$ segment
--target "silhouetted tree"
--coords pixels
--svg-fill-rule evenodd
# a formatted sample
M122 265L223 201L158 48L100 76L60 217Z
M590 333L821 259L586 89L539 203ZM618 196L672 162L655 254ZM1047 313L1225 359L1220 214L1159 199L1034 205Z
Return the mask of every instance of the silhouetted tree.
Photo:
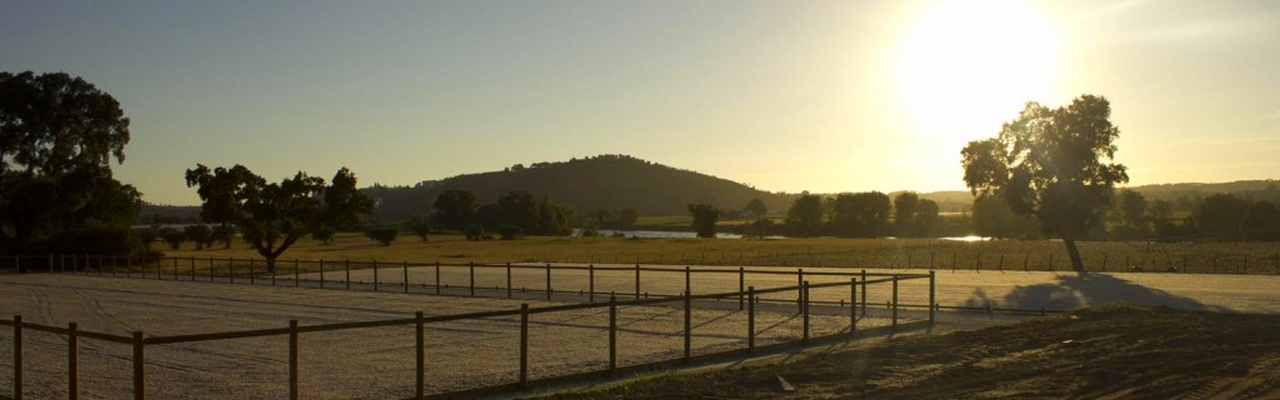
M1200 234L1223 240L1239 241L1245 239L1245 226L1250 210L1250 202L1230 194L1215 194L1207 197L1201 202L1194 213L1197 229Z
M467 226L476 222L477 201L475 196L471 191L457 190L449 190L438 195L434 204L436 220L448 229L455 231L461 231Z
M745 215L749 217L760 216L766 215L768 210L764 202L758 198L754 198L742 209L745 211Z
M83 79L63 73L35 74L29 71L21 73L0 72L0 250L19 252L34 239L46 239L58 233L98 226L125 228L136 219L141 195L131 185L124 185L112 178L109 160L124 161L123 147L129 142L129 121L114 98Z
M225 225L218 225L220 226L213 227L211 233L211 240L214 241L223 243L225 249L230 249L232 241L234 241L236 234L236 230L233 226Z
M1112 236L1118 239L1145 239L1149 236L1148 204L1145 197L1141 194L1130 189L1123 189L1118 193L1113 207L1111 211L1112 231Z
M1275 241L1280 239L1280 213L1274 205L1266 201L1257 201L1250 207L1248 217L1245 226L1246 236L1248 240L1266 241Z
M914 228L916 215L920 200L918 194L913 192L903 192L894 197L893 201L894 211L894 223L896 235L900 237L911 237L915 236Z
M1105 98L1086 94L1074 100L1069 106L1051 109L1030 101L1018 118L1005 124L997 137L969 143L961 152L966 184L974 194L991 194L1003 200L1017 214L1034 216L1046 232L1056 234L1063 239L1074 270L1084 272L1084 266L1075 241L1097 226L1108 205L1114 185L1129 181L1124 165L1101 162L1102 157L1111 161L1117 148L1113 142L1119 135L1119 129L1110 122L1110 106Z
M891 210L889 196L879 192L864 192L855 194L845 193L839 194L832 202L832 218L829 223L832 232L843 236L866 237L880 237L887 231L889 214Z
M431 222L431 217L424 215L417 215L410 220L407 225L408 230L418 237L420 237L423 242L427 242L432 229Z
M633 227L638 220L638 214L635 209L626 208L619 211L616 218L615 227L618 229L629 229Z
M243 239L266 260L268 273L274 273L276 259L299 239L321 227L328 226L335 222L359 220L342 213L360 213L360 207L335 206L331 208L322 200L326 190L341 192L348 183L340 182L339 188L327 187L322 178L310 177L301 172L278 183L269 183L239 164L229 169L221 167L212 170L199 163L196 168L185 172L188 187L197 187L197 192L203 201L202 210L208 210L240 228ZM354 176L350 176L350 184L354 184Z
M331 227L325 226L313 229L310 235L313 239L319 241L323 245L327 245L332 244L337 231Z
M323 189L323 201L320 218L315 222L321 225L331 226L338 230L352 230L364 223L364 216L372 212L375 206L374 201L359 191L356 186L358 181L354 174L347 167L342 167L335 174L329 185Z
M180 230L172 228L163 228L160 232L160 237L168 244L170 249L175 250L179 249L182 242L186 240L185 234Z
M792 234L805 237L810 236L817 235L822 225L824 212L822 200L819 196L809 194L805 191L801 196L795 199L788 211L786 221L787 225L792 229Z
M716 225L720 215L720 211L710 204L704 202L697 204L689 204L688 208L693 220L692 225L695 229L696 233L699 238L716 238Z

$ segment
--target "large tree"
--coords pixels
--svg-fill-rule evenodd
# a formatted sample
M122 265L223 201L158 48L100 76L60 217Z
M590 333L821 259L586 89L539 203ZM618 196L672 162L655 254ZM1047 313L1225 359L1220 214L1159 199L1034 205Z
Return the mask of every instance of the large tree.
M1075 241L1098 224L1106 212L1115 184L1128 182L1126 166L1111 162L1117 149L1114 143L1120 130L1111 123L1109 102L1101 96L1083 95L1064 107L1051 109L1033 102L1028 103L1017 119L1004 124L997 137L971 142L961 151L966 183L974 194L991 194L1001 199L1017 214L1035 216L1047 234L1055 234L1062 238L1074 269L1083 273L1084 266Z
M787 213L786 223L794 235L803 236L812 236L818 234L822 223L824 211L822 199L821 197L804 192L801 196L795 199L792 204Z
M110 164L113 157L118 164L124 161L123 147L129 142L128 120L114 98L83 79L63 73L35 74L31 71L20 73L0 72L0 218L0 249L19 253L33 240L91 226L125 227L136 215L141 196L131 185L124 185L112 178Z
M888 226L888 221L891 210L890 200L888 196L880 192L864 192L860 193L840 193L832 202L833 213L830 223L832 232L842 236L865 237L878 237L884 235Z
M195 187L203 202L201 216L207 222L226 222L239 226L243 240L265 258L269 273L275 273L275 260L293 244L318 226L333 226L352 221L359 221L360 215L370 212L364 205L373 203L358 192L348 192L344 186L354 186L356 177L344 168L338 172L336 186L327 186L322 178L308 176L301 172L278 183L270 183L239 164L229 169L221 167L213 169L198 164L196 168L186 171L187 186ZM325 193L345 193L328 203Z
M469 225L477 222L477 212L478 202L473 192L462 190L448 190L438 195L434 203L435 212L435 219L449 230L462 231Z

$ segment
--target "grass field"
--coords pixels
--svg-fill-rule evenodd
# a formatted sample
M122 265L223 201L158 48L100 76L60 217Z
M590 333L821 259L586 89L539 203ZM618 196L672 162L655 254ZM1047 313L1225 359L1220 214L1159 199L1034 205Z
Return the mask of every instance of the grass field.
M841 267L904 269L1011 270L1068 271L1071 265L1061 242L1008 240L971 242L929 239L842 239L828 238L761 240L639 239L612 237L529 237L518 240L467 241L461 235L432 235L427 243L412 235L403 235L390 246L383 246L358 234L340 234L332 244L324 245L308 238L300 241L282 255L281 260L340 260L392 262L496 263L521 262L699 265ZM1155 271L1164 272L1280 274L1280 248L1273 243L1182 243L1082 242L1080 248L1088 270L1095 271ZM260 257L243 242L234 242L231 249L220 248L194 250L188 242L180 250L164 250L168 256L205 258Z

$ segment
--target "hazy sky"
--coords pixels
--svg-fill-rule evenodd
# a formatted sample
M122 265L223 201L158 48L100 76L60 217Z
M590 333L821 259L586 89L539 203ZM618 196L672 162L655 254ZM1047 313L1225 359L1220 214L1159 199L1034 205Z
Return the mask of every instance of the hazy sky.
M70 72L115 95L132 121L126 163L114 168L117 179L137 186L148 202L196 205L198 197L184 185L183 172L197 163L225 167L239 163L274 181L300 170L328 179L342 165L353 169L362 184L404 185L466 173L498 170L509 165L608 154L624 154L742 182L764 190L826 192L964 189L958 151L970 140L992 136L1030 100L1057 107L1086 92L1108 97L1120 132L1118 161L1129 166L1133 184L1280 178L1280 1L1239 1L855 1L328 1L303 3L268 1L4 1L0 5L0 71Z

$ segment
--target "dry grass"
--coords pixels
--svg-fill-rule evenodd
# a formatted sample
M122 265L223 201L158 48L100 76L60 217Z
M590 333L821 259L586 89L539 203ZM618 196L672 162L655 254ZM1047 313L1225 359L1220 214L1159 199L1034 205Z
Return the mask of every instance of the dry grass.
M403 235L390 246L385 247L358 234L340 234L332 245L322 245L313 240L303 239L284 254L281 260L340 260L392 262L496 263L521 262L704 265L839 266L864 268L990 270L1068 270L1069 263L1063 244L1055 241L1007 241L963 242L929 239L841 239L827 238L763 240L636 239L612 237L529 237L518 240L467 241L461 235L432 235L427 243L412 235ZM1183 272L1273 274L1280 273L1280 250L1272 243L1173 243L1082 242L1080 247L1088 269L1094 271L1167 271L1173 269ZM165 250L169 256L222 259L260 257L243 243L237 242L229 249L193 250L188 242L181 250Z

